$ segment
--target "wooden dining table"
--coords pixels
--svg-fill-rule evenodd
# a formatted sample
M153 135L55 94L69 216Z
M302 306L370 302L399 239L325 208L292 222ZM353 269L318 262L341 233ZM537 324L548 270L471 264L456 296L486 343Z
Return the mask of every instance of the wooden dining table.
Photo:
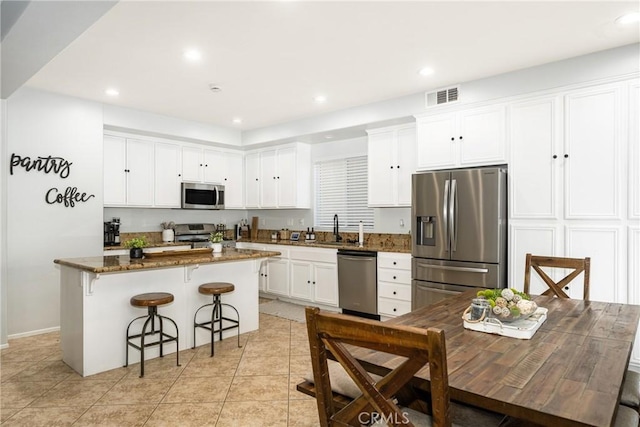
M451 399L547 426L611 426L615 419L622 387L640 317L640 306L636 305L567 299L544 296L532 296L533 300L540 306L548 309L547 318L531 339L520 339L464 329L462 315L478 291L472 290L392 319L386 323L422 328L435 327L445 330L450 392ZM368 371L383 375L400 364L403 358L372 350L358 349L353 353ZM413 385L429 392L429 372L426 366L414 376Z

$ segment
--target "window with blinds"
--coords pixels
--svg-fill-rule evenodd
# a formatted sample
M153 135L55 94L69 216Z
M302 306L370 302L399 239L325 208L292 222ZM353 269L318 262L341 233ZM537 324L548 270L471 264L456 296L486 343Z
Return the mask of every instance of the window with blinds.
M336 213L339 218L339 224L340 230L351 231L357 231L359 223L362 220L365 230L373 231L374 216L373 209L367 206L368 194L367 156L362 156L314 163L315 185L315 204L314 225L317 230L329 231L333 229L333 218Z

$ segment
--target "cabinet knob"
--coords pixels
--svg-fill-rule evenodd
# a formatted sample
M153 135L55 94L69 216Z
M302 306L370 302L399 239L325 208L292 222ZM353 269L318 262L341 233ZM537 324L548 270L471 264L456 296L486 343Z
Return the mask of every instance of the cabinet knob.
M557 159L558 156L554 154L552 157L553 159Z
M456 139L453 137L451 137L451 141L454 141Z
M277 179L280 179L279 175L278 177L277 175Z
M393 261L393 265L397 265L397 262L395 261Z
M258 181L258 178L256 178L255 181Z
M275 180L276 178L274 175L273 179Z
M398 293L395 291L393 291L393 295L396 295Z
M310 281L310 280L308 280L307 282L309 285Z
M315 285L317 283L314 281L311 283Z
M178 177L181 177L181 174L178 174Z
M395 308L393 308L393 311L395 312L398 310Z
M463 138L463 136L460 136L459 139L462 140Z
M565 286L564 289L564 290L568 291L570 289L569 286Z
M393 276L394 281L396 278L396 276Z
M399 169L400 167L401 166L397 165L396 168Z
M395 167L391 166L390 165L390 169L393 169Z
M200 166L203 166L203 164L200 164Z
M227 181L227 178L224 178L224 181Z
M208 164L205 164L205 167L208 167Z
M568 154L564 154L564 158L568 158L570 156Z

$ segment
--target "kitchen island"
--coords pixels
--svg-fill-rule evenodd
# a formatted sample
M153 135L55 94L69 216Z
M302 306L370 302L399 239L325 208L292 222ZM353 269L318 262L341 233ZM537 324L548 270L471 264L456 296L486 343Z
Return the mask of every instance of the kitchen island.
M222 253L214 254L209 251L194 250L177 253L146 256L141 260L131 259L127 256L106 256L60 259L53 260L60 267L61 313L61 342L63 361L84 377L123 366L125 360L126 330L128 323L136 317L145 315L147 311L130 306L129 300L134 295L151 292L168 292L174 294L174 301L159 308L159 313L173 319L179 327L179 349L183 350L194 347L193 316L198 307L211 302L211 297L199 294L197 286L209 282L229 282L235 284L235 291L224 295L223 302L235 306L241 315L240 334L258 329L258 274L260 261L267 257L278 256L280 252L239 249L224 249ZM210 339L209 331L198 329L196 336L197 345L207 344ZM145 350L145 359L157 357L159 352L157 346ZM130 351L129 364L139 362L139 351ZM175 346L170 344L165 347L165 353L175 352ZM236 330L227 331L229 336L234 335Z

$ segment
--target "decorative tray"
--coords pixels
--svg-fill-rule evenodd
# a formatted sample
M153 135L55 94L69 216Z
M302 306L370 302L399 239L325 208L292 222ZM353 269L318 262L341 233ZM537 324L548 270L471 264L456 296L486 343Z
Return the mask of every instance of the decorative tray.
M464 328L480 332L490 333L510 337L521 339L531 339L536 332L547 318L548 309L539 306L534 313L526 319L518 320L507 323L501 322L495 318L489 317L480 322L468 322L469 313L463 314L463 324Z
M178 250L171 251L149 252L145 252L144 255L145 258L162 257L177 256L198 255L202 255L206 253L212 254L212 248L196 248L198 249Z

